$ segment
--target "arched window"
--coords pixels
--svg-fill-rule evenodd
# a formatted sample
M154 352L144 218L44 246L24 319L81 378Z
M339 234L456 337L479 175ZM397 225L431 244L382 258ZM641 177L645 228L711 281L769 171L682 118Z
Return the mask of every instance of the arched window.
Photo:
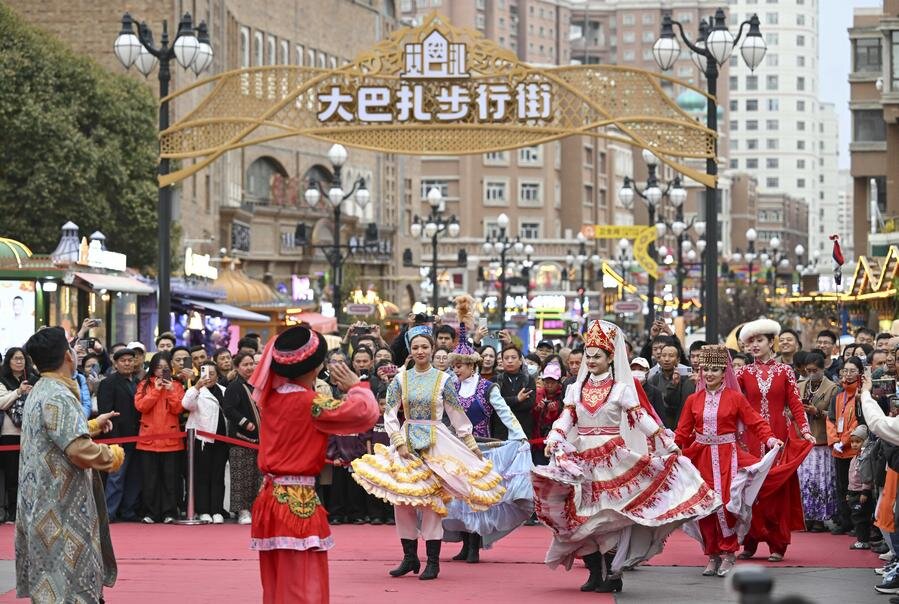
M281 164L271 157L260 157L253 162L247 170L244 190L245 194L245 201L252 204L267 205L272 202L272 186L275 175L287 176L286 171Z

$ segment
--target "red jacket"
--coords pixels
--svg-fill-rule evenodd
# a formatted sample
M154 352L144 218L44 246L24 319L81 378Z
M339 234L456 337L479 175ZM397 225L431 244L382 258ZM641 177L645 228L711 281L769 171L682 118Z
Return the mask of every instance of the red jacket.
M139 440L136 447L139 450L157 452L172 452L184 450L184 443L180 435L179 414L183 412L182 401L185 392L183 386L175 380L172 384L172 388L168 390L156 387L152 377L149 382L142 382L138 385L135 400L135 407L141 414L139 436L163 434L172 433L172 438L156 440Z
M560 389L555 398L551 399L547 398L546 393L544 388L538 386L536 394L536 401L532 410L532 414L534 421L533 433L528 436L535 441L534 446L544 446L545 435L550 431L552 425L561 413L563 406L563 390Z

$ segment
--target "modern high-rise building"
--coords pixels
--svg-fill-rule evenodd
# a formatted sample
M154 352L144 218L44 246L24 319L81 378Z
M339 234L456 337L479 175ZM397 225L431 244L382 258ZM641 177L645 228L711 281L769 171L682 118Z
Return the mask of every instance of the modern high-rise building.
M849 107L852 113L852 139L850 145L854 243L856 255L884 256L889 245L899 244L899 0L884 0L881 8L857 8L854 12L852 27L848 30L852 48L852 67L849 75L850 89Z
M729 3L729 23L733 27L757 13L768 49L763 63L753 72L734 54L730 59L728 115L730 140L730 167L756 175L760 194L784 193L808 203L810 218L810 246L820 251L826 247L828 222L834 219L838 193L836 182L836 118L833 106L819 102L819 0L772 0L762 3L757 0L737 0ZM766 247L760 231L758 247Z

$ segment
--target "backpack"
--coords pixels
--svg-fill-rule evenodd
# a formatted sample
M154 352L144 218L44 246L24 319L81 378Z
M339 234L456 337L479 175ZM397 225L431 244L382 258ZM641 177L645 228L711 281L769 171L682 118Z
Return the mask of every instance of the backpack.
M878 448L879 443L873 443L869 439L862 448L857 457L857 470L859 480L864 484L873 485L877 474L875 464L876 457L873 453L875 448Z

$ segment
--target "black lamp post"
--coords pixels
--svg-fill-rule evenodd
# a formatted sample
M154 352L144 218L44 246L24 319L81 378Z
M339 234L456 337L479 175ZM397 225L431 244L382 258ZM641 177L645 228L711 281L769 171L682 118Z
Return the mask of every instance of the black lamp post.
M431 244L432 259L430 267L430 279L432 291L432 305L434 314L438 313L439 301L438 270L441 266L438 260L438 241L440 236L445 233L454 238L460 234L460 223L454 215L447 218L443 215L442 200L442 194L438 188L434 187L427 192L427 199L430 206L430 214L423 221L416 215L410 227L411 236L418 238L424 234L425 238L429 239ZM467 252L460 248L457 261L457 266L463 267L467 265ZM410 267L415 266L412 262L412 252L408 248L404 253L404 266Z
M212 63L213 55L205 22L201 22L194 31L190 12L182 16L173 44L169 44L167 21L164 20L160 45L154 45L152 32L145 22L141 22L136 36L134 32L134 23L130 14L125 13L122 18L122 29L114 43L114 51L117 57L127 69L134 64L145 77L149 75L158 61L159 96L161 100L159 111L159 132L167 130L170 124L168 95L171 76L170 63L173 58L185 69L190 68L198 75L207 69ZM171 331L171 233L173 188L169 187L159 187L158 228L159 243L158 292L158 333ZM158 170L159 175L169 174L170 169L169 158L160 158Z
M566 256L566 263L569 269L577 268L579 272L579 286L578 291L580 299L581 309L581 314L585 327L587 319L586 309L588 300L587 291L587 287L589 283L586 278L588 271L598 270L601 264L601 259L598 254L594 254L588 258L586 243L586 238L582 233L578 233L577 239L578 243L578 252L576 256L569 250ZM563 281L566 274L568 273L563 273Z
M618 193L619 199L625 207L631 208L635 194L647 204L649 225L656 226L656 213L663 199L667 198L677 206L682 206L687 194L681 184L680 178L676 177L665 185L665 189L661 190L657 174L659 159L651 152L644 149L641 155L648 168L647 180L642 190L629 178L625 177L623 185ZM655 320L655 298L656 278L649 274L648 279L648 312L645 326L648 331ZM656 253L655 245L651 243L649 251L650 256L655 257Z
M308 247L323 250L331 268L332 298L338 330L342 320L342 302L341 297L342 275L342 266L347 257L354 252L354 247L340 244L341 216L341 207L344 201L354 197L357 204L363 208L369 203L370 197L364 178L360 177L355 181L349 192L344 192L341 179L341 170L348 157L347 149L339 144L335 144L329 149L328 158L332 165L332 181L328 190L318 180L311 180L304 194L306 202L313 208L317 206L322 196L327 197L333 208L333 241L332 245L312 246Z
M498 232L494 234L489 234L483 246L484 255L496 254L499 258L500 282L499 317L500 329L504 329L506 322L506 310L508 289L507 284L508 252L514 249L515 253L521 254L526 249L519 236L511 240L508 236L507 231L510 221L506 213L501 213L497 219Z
M670 13L664 15L660 35L653 47L653 55L659 67L664 71L671 69L679 57L681 49L674 29L677 25L681 39L693 54L693 59L705 74L708 95L706 113L706 126L717 134L717 86L720 66L726 62L741 38L745 27L749 28L741 46L741 53L746 64L752 70L759 66L766 52L766 46L760 31L758 17L754 14L740 25L736 37L728 30L724 8L718 8L712 22L707 24L704 33L700 23L700 35L695 42L688 38L681 23L672 19ZM707 291L705 318L706 341L718 343L718 300L716 295L710 295L716 291L718 277L717 264L714 254L707 254L705 260L706 264L705 287ZM717 192L714 186L707 184L705 194L705 215L708 243L714 250L719 240ZM706 174L717 178L717 142L715 152L706 162Z

